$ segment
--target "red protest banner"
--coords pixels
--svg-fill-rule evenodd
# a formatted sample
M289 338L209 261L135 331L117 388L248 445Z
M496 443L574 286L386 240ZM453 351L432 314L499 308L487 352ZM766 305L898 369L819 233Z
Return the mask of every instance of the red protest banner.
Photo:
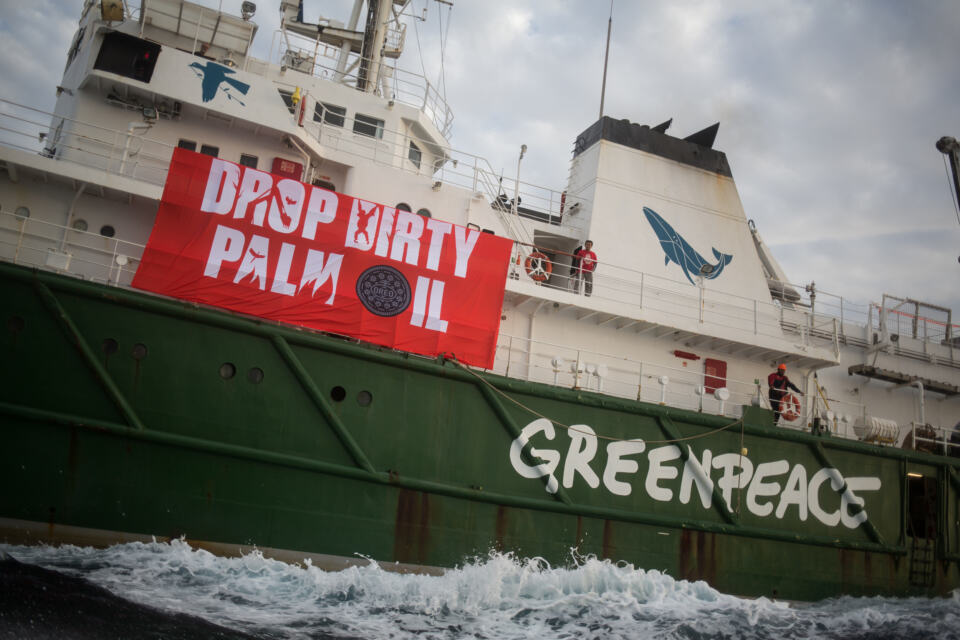
M425 355L452 354L465 363L492 368L511 247L510 240L338 193L179 148L174 153L156 220L132 285L137 288L283 322L355 337L366 341Z

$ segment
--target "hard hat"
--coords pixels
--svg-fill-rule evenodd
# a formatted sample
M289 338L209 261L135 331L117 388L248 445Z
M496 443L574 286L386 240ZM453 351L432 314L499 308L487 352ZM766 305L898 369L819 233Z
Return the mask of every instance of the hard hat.
M786 364L782 363L778 365L778 370L785 371L787 367L786 368Z

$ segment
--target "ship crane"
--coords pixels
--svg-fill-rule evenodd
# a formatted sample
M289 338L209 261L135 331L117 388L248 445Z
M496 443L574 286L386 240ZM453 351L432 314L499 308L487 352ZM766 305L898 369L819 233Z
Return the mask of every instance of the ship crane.
M952 175L953 185L953 193L955 200L954 204L958 212L958 222L960 222L960 144L955 138L948 136L943 136L936 143L936 148L942 153L946 155L949 160ZM960 262L960 256L957 261Z

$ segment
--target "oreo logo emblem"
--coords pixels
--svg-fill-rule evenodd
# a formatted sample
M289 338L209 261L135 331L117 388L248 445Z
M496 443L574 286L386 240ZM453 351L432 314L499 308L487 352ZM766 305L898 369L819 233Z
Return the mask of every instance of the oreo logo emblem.
M386 317L396 316L404 311L409 305L411 301L411 287L401 272L392 267L384 265L377 265L367 269L358 277L356 285L356 292L361 302L367 310L376 315Z

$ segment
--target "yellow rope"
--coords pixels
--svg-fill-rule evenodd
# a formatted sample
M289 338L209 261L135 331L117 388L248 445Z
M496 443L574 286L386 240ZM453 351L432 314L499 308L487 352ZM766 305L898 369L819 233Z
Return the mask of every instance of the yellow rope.
M494 391L524 410L540 418L546 419L558 427L586 435L593 436L603 440L621 442L627 441L631 439L607 436L587 432L572 426L564 424L548 417L525 405L507 394L478 374L455 359L448 359L475 377ZM743 440L743 422L742 418L731 423L710 431L695 435L675 439L655 440L644 440L645 443L654 444L666 444L693 440L708 436L728 429L737 425L741 425L741 451Z

